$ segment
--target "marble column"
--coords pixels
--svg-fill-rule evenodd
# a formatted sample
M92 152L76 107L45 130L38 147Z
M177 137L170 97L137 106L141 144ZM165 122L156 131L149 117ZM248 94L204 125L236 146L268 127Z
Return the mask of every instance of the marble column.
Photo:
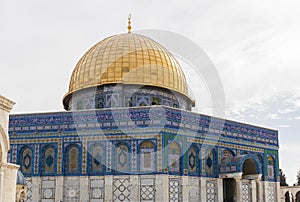
M63 178L65 177L61 176L57 176L59 177L56 177L55 184L55 201L60 202L64 201L63 200L63 193L64 189L63 182L64 184Z
M105 195L104 195L105 197L105 201L108 202L113 201L113 176L105 176L105 191L104 189Z
M130 199L133 201L139 201L140 199L140 192L139 179L138 175L132 175L130 176L131 190L131 194Z
M155 186L156 192L155 197L155 201L169 201L169 180L168 175L156 175Z
M235 201L242 201L242 183L241 179L243 179L239 176L240 177L234 177L234 178L236 182L236 190Z
M217 189L218 196L217 197L218 201L223 201L223 179L217 179L217 187L218 191Z
M89 201L89 178L88 178L85 176L80 176L79 181L80 179L80 192L79 190L80 200L81 202L85 202Z
M182 176L182 197L183 201L188 201L189 197L189 189L190 191L189 182L189 177L185 176Z
M250 180L250 191L251 201L253 202L257 202L257 184L255 180Z
M204 178L200 178L200 194L201 200L199 200L205 202L206 200L206 179Z

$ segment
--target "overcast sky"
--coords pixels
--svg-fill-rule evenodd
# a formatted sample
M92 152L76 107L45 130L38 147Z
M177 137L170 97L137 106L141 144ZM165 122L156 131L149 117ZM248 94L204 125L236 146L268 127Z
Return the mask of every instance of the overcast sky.
M93 44L110 35L126 32L127 14L132 13L132 30L149 29L157 29L168 30L183 35L197 43L208 55L216 66L224 86L226 101L226 118L241 121L279 130L280 136L280 166L286 174L290 185L296 182L296 173L300 168L299 148L300 140L300 71L300 0L232 0L206 1L202 0L194 1L188 0L156 1L152 0L120 1L88 1L28 0L24 1L8 0L0 0L0 93L16 102L12 113L56 111L62 111L62 97L67 92L69 80L73 69L80 58ZM206 103L197 98L197 108L199 112L208 113ZM196 89L197 85L189 87Z

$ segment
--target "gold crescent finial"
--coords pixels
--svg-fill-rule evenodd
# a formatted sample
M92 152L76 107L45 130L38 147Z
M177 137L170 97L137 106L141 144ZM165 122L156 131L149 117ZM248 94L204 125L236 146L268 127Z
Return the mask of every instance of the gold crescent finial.
M128 23L127 30L128 28L128 33L131 33L131 14L129 14L128 17Z

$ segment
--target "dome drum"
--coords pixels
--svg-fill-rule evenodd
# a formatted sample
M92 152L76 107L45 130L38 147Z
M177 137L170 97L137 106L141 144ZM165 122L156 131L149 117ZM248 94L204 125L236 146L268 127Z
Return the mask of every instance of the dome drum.
M77 91L65 99L64 105L66 110L75 110L98 109L105 108L128 107L148 106L155 105L163 105L187 110L191 110L192 104L189 98L181 94L164 88L158 87L137 85L111 84L101 86L88 88Z
M69 91L64 98L63 102L65 110L72 110L115 107L121 107L140 106L141 104L137 100L139 97L144 100L142 104L148 106L154 104L165 105L190 110L194 104L187 91L187 85L185 76L179 64L173 55L166 49L158 43L145 36L131 33L127 33L109 37L99 42L84 54L77 64L72 74L69 86ZM114 89L110 92L105 89L114 88L113 86L121 87L122 90ZM133 95L128 96L129 92L133 92L134 90L138 91ZM150 92L143 92L141 92L146 90Z

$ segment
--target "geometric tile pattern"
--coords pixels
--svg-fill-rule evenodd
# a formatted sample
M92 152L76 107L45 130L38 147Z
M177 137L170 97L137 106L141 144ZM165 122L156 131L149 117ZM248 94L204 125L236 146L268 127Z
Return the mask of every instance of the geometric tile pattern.
M131 146L132 150L132 169L131 167L132 171L136 171L137 169L136 161L137 157L137 145L135 141L132 142L132 148Z
M34 161L34 173L37 174L38 172L39 167L38 166L39 158L38 160L39 156L39 144L36 144L34 148L35 148L35 151L34 158L35 156Z
M32 202L32 180L30 179L26 179L27 191L27 201L25 202Z
M181 183L179 179L177 178L169 178L169 202L177 202L182 201L182 194Z
M141 179L140 192L140 200L143 201L155 201L155 190L154 179Z
M269 183L267 190L268 202L275 202L275 193L276 195L275 190L275 185L273 183Z
M242 186L242 202L250 202L251 200L250 195L250 191L249 184L247 183L243 183Z
M55 180L53 177L52 179L48 179L42 180L41 187L41 194L42 202L45 201L50 202L54 202L55 200Z
M64 177L64 200L62 201L67 202L79 202L80 195L79 197L80 190L79 177L78 178L74 177L75 178Z
M102 179L90 179L90 187L89 192L90 202L103 202L104 200L104 180Z
M128 202L130 201L131 191L131 187L130 178L114 178L113 181L113 201Z
M107 154L106 158L106 162L107 172L111 172L111 157L112 143L113 142L109 141L108 142L106 146L107 146L106 150L107 150L106 156Z
M207 202L212 202L216 201L216 186L214 182L212 181L207 181L206 184L206 194Z
M189 198L188 201L191 202L196 202L200 201L200 183L199 178L196 178L190 177L188 181L188 184L190 188L188 190L189 194Z

